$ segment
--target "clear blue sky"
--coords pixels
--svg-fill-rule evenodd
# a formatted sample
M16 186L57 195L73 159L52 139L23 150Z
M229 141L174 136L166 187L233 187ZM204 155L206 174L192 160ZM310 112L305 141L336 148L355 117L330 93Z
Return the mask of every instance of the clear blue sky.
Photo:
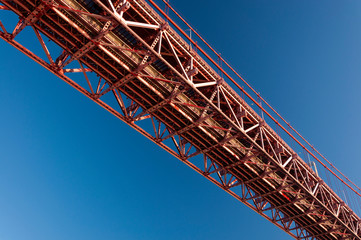
M172 157L110 114L4 42L0 40L0 105L1 109L0 126L0 239L68 240L173 239L291 239L289 236L186 166ZM356 0L336 1L270 1L266 0L238 1L178 1L172 0L172 4L267 100L313 144L349 177L360 186L361 112L361 65L361 2Z

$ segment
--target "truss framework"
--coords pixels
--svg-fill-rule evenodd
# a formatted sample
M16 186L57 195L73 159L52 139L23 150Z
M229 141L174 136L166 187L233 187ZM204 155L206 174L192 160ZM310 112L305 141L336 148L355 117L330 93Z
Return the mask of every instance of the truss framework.
M297 239L361 239L360 219L266 123L233 91L229 85L208 66L178 35L142 0L121 1L49 0L0 0L3 4L0 9L5 11L11 10L21 17L14 29L9 32L0 20L0 37L145 136L212 182ZM26 28L31 27L47 58L43 59L16 41L16 37ZM54 41L63 51L59 56L53 55L44 38Z

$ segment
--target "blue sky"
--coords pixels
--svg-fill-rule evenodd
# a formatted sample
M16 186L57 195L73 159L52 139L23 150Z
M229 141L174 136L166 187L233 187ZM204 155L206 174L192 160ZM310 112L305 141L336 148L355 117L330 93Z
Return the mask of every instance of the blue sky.
M2 114L0 120L0 210L0 239L70 240L161 239L291 239L286 234L152 143L107 112L4 42L0 40L0 105ZM230 1L221 3L215 0L203 1L182 0L170 2L262 95L270 103L319 150L353 181L361 186L359 148L360 150L361 88L361 29L359 25L361 14L361 1Z

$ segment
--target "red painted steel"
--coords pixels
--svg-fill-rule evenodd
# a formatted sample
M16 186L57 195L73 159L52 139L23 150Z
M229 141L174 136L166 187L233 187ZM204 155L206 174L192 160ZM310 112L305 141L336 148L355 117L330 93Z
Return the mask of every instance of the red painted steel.
M361 239L361 220L352 210L296 153L227 83L224 79L217 74L178 34L186 35L175 22L165 15L178 31L173 29L143 0L0 0L3 4L0 9L9 9L20 17L15 29L9 32L0 20L0 37L126 123L209 180L292 236L297 239ZM26 27L32 29L46 56L45 60L17 42L15 38ZM54 42L62 52L59 56L52 55L43 37ZM259 103L255 102L275 123L280 124ZM77 78L71 79L77 73L83 73L83 82ZM202 53L218 68L218 64L199 48ZM234 81L222 68L221 70L230 80ZM250 99L255 99L241 88ZM162 14L158 5L153 6Z
M153 0L148 1L168 20L199 50L220 70L230 79L233 84L234 84L265 113L294 140L313 157L324 167L328 170L337 178L359 196L361 197L361 189L339 170L329 161L313 146L291 125L258 93L230 64L222 58L220 54L214 50L214 48L200 36L200 34L192 28L190 24L166 1L162 0L170 10L171 9L173 13L175 13L178 18L195 34L218 58L220 60L241 80L245 83L248 88L264 103L290 128L313 150L320 156L334 169L343 177L357 189L357 191L347 183L329 168L318 158L305 146L290 132L282 125L257 101L249 94L245 91L243 87L239 85L237 81L235 80L199 46L196 42L187 35L164 11L155 4Z

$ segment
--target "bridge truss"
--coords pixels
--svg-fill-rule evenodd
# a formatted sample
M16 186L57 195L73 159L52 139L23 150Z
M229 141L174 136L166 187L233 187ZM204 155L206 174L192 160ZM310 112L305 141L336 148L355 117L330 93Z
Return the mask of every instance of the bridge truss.
M7 19L0 19L0 37L114 115L218 186L292 236L297 239L361 239L361 220L352 210L296 153L280 136L276 134L264 119L257 114L205 60L200 57L160 15L143 0L0 0L0 9L13 12L21 18L12 29L3 24ZM17 41L17 36L25 29L31 29L43 50L43 54L36 54ZM45 39L48 39L63 51L60 55L56 55Z

